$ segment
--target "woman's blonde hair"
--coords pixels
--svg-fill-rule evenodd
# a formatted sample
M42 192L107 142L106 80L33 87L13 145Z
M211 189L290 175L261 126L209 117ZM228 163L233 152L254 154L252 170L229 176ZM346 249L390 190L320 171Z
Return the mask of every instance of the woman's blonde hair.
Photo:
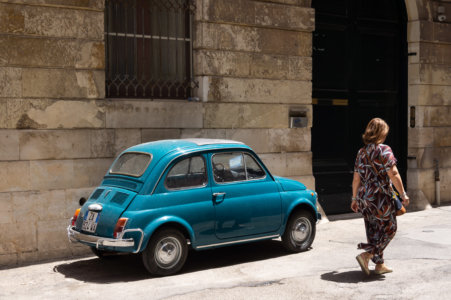
M363 142L366 144L380 144L384 142L389 131L389 127L387 123L383 120L379 118L373 118L368 124L365 131L363 135L362 134Z

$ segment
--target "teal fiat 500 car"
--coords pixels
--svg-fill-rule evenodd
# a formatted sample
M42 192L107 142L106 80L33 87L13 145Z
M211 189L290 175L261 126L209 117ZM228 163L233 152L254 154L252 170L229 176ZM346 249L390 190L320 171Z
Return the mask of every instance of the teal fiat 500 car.
M67 229L69 240L87 245L99 258L109 253L125 252L141 254L144 266L152 274L161 276L174 274L182 268L187 258L189 249L199 250L282 237L282 245L290 252L300 252L309 249L315 237L316 223L321 217L316 208L317 194L309 190L300 182L272 175L252 149L241 142L226 140L200 139L182 139L151 142L134 146L126 150L118 156L105 176L100 186L96 188L81 208L77 209Z

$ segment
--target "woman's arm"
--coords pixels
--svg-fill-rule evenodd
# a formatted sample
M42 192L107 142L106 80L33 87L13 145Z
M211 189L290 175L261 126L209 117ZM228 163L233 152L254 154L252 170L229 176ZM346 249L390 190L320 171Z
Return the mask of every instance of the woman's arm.
M403 203L405 206L409 205L410 201L410 200L406 193L398 170L396 166L397 165L393 165L387 173L393 184L397 190L400 194L402 199L403 199Z
M360 186L361 182L360 181L360 177L359 173L355 172L354 172L352 184L352 199L351 208L354 212L358 212L358 207L356 199L358 190Z

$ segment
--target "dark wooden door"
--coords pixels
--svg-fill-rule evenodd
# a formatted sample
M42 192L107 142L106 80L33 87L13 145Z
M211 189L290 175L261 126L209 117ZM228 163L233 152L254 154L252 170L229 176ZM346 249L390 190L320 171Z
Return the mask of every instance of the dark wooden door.
M407 144L407 81L406 14L403 0L315 0L311 3L316 12L316 29L313 35L313 119L312 136L313 170L320 202L326 212L330 214L348 212L351 195L351 186L355 156L362 143L361 136L367 123L374 117L384 118L390 126L390 133L385 143L391 146L398 160L398 165L405 180Z

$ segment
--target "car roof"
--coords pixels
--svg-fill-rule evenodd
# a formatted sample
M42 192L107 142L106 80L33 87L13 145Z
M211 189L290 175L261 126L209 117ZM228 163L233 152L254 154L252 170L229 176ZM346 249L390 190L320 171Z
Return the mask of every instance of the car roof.
M141 152L150 153L155 156L163 156L168 153L173 152L186 152L192 150L226 149L231 148L236 148L251 149L242 142L224 139L217 139L195 138L189 138L187 139L173 139L163 140L145 143L130 147L124 152Z

